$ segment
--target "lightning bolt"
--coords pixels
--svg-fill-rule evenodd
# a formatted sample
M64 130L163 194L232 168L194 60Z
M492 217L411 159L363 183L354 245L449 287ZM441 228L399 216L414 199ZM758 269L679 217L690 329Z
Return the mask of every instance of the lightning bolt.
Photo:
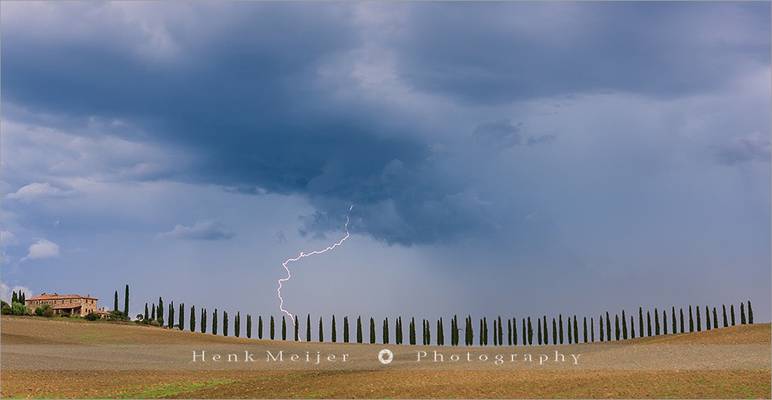
M296 257L290 258L282 262L282 267L286 270L287 276L278 280L278 284L277 293L280 304L279 305L280 311L289 316L291 322L294 326L294 315L283 307L284 300L281 293L283 283L289 281L292 277L288 264L298 261L306 257L325 253L334 249L342 245L350 236L348 229L348 227L350 220L350 214L354 205L352 204L349 208L344 226L345 234L341 239L329 246L321 250L315 250L308 253L301 251Z

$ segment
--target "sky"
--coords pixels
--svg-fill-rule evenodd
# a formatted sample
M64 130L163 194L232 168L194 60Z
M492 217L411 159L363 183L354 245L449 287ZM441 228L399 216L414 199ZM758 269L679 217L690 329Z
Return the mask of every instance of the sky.
M753 302L756 320L770 320L770 6L768 2L481 3L61 2L1 2L0 240L0 294L7 299L11 290L90 294L110 308L114 291L131 284L131 315L155 299L261 315L280 315L276 291L284 259L337 242L351 204L350 239L334 251L292 264L293 277L283 288L286 308L297 314L437 317L457 314L517 316L566 313L588 315L624 309Z

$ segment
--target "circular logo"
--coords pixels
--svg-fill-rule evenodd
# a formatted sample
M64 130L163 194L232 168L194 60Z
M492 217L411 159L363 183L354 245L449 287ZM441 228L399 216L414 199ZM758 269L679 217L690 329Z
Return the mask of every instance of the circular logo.
M392 351L388 349L382 349L378 354L378 359L383 365L389 364L393 361L394 355Z

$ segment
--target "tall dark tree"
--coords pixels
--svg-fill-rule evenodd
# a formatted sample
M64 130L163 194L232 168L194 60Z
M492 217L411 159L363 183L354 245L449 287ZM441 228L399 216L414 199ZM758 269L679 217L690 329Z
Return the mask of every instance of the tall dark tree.
M212 327L212 333L213 335L217 335L218 333L218 310L216 309L214 309L213 315L212 320L213 318Z
M298 320L297 315L294 315L293 317L293 321L294 341L296 341L296 342L300 340L299 337L299 324Z
M528 331L526 325L526 319L522 317L521 324L521 328L522 344L523 346L527 345Z
M145 303L144 311L144 315L143 320L146 322L150 321L149 320L149 312L148 305L149 304Z
M240 312L237 311L237 314L234 319L234 334L236 337L240 337Z
M336 343L337 339L337 337L336 320L334 314L332 317L331 330L331 339L333 343Z
M615 332L615 340L618 341L620 340L620 330L619 315L617 314L615 314L615 324L614 328Z
M376 343L376 335L375 330L376 332L376 326L373 318L371 316L369 326L369 334L370 344L372 344Z
M200 331L202 333L206 333L207 329L207 310L204 308L202 308L201 311Z
M124 311L123 309L124 314L128 319L129 317L129 302L130 304L129 297L129 285L127 284L125 285L124 300Z
M440 318L437 322L437 337L436 342L437 340L437 345L442 346L444 345L444 328L442 318ZM499 319L499 324L500 322L500 317Z
M722 317L723 327L728 327L728 322L726 308L724 304L722 304Z
M263 337L263 321L261 315L258 315L258 324L257 331L258 339L262 339Z
M652 328L651 321L650 312L648 309L646 314L647 324L647 336L651 337L652 335Z
M556 320L553 316L552 321L552 341L553 345L556 345L558 341L557 325Z
M578 327L576 315L574 315L573 319L573 323L574 339L577 344L578 342Z
M695 306L696 322L696 328L699 333L702 329L701 318L701 314L699 308L699 306Z
M543 325L544 339L544 343L545 345L549 343L548 336L549 338L548 331L547 319L546 315L544 315L542 321Z
M684 318L683 307L679 308L679 315L680 329L680 333L685 333L685 329Z
M196 319L195 306L192 305L190 311L190 315L189 328L190 332L195 332L196 326Z
M118 312L119 310L118 298L118 294L117 290L115 290L114 295L114 303L113 310L114 312Z
M655 321L655 335L660 335L660 323L658 310L656 307L655 309L654 317Z
M630 337L631 339L635 339L636 336L635 331L635 326L633 317L631 314L630 319Z
M606 312L605 318L606 324L606 337L608 341L611 341L611 324L609 314L610 313Z
M169 305L168 317L168 321L167 328L171 329L174 325L174 321L175 309L172 301Z
M310 314L307 314L306 327L306 340L307 342L311 342L311 338L312 336L311 331L311 327Z
M363 343L363 334L362 329L361 316L357 316L356 335L356 339L357 343Z
M19 298L19 297L16 291L13 291L12 294L12 304L15 303L20 303Z
M319 342L324 342L323 327L323 320L321 316L319 320L318 331L318 338Z
M533 343L533 328L531 323L531 319L529 316L527 319L528 344L528 345L532 345Z
M275 324L274 317L272 316L270 316L269 325L269 338L272 340L276 339L275 338Z
M712 329L712 325L710 317L710 312L708 306L706 306L704 307L706 319L706 330L710 330Z
M286 321L284 316L282 316L281 325L281 340L286 341L287 336Z
M223 336L228 336L229 328L229 320L228 313L225 311L223 311Z
M430 345L431 343L431 328L428 320L424 322L426 327L425 331L426 345ZM486 343L487 345L487 340Z
M599 338L600 342L604 342L604 329L603 316L602 313L599 317Z
M510 319L508 319L508 325L507 329L508 335L508 346L512 346L513 344L512 320Z
M594 326L594 322L592 317L591 316L590 323L590 334L591 342L594 343L595 341ZM554 343L554 332L553 334L553 345ZM553 327L554 329L554 324Z
M585 343L589 342L588 341L587 320L585 315L585 317L583 317L583 342Z
M383 327L382 325L383 331L383 335L382 340L383 344L389 344L389 329L388 318L385 318L383 322Z
M502 341L503 338L502 321L500 316L497 317L499 330L498 331L498 344L501 345L503 344Z
M402 333L401 316L398 316L395 321L395 344L401 344L402 342Z
M344 319L343 324L344 324L343 329L344 343L349 343L349 328L348 317L344 315Z
M249 314L247 314L246 319L246 334L247 338L251 338L252 336L252 322L251 315Z
M677 333L677 324L675 312L675 308L673 305L671 308L672 329L672 333L675 334Z
M718 328L718 322L716 306L715 308L714 306L712 311L713 313L713 328L716 329Z
M408 331L409 337L409 344L411 345L415 345L416 343L416 339L415 322L414 318L411 317L411 319L409 323Z
M184 312L185 312L184 303L180 303L179 306L178 326L179 330L184 330L185 317Z
M151 306L151 321L157 321L156 314L156 307L154 303Z
M572 335L571 322L571 318L569 315L567 323L567 336L568 344L571 344L572 342Z
M663 323L663 334L666 335L668 334L668 323L667 318L666 309L663 309L663 315L662 319Z
M689 333L694 332L694 323L693 316L692 307L690 304L689 309Z
M748 324L753 324L753 313L752 306L750 300L747 301L748 307L747 305L748 313Z
M638 318L639 324L639 332L641 337L645 336L644 335L644 322L643 316L642 307L639 307L639 320Z
M563 344L564 341L563 328L562 314L559 314L558 322L559 336L559 343L562 344Z
M156 319L159 325L163 327L164 321L164 306L163 301L161 297L159 297L158 306L157 304L156 311Z
M627 328L626 315L624 310L622 310L621 322L622 324L622 338L625 340L629 339L628 338L628 332Z
M730 306L731 326L735 326L735 317L734 304L730 305Z
M740 305L740 318L741 324L746 324L746 317L745 312L744 303L741 302Z

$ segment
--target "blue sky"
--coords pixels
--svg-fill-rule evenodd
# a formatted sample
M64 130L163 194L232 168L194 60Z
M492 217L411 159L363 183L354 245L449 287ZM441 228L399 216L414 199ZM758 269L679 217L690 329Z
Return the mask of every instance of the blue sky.
M90 293L106 300L127 281L133 287L134 309L159 296L190 304L278 316L275 289L282 261L300 251L324 247L339 237L348 206L353 203L351 240L335 252L295 265L296 276L285 287L288 308L299 313L438 316L452 313L501 315L591 313L628 307L726 303L754 299L759 319L770 319L770 3L288 3L2 2L2 270L3 296L11 289Z

